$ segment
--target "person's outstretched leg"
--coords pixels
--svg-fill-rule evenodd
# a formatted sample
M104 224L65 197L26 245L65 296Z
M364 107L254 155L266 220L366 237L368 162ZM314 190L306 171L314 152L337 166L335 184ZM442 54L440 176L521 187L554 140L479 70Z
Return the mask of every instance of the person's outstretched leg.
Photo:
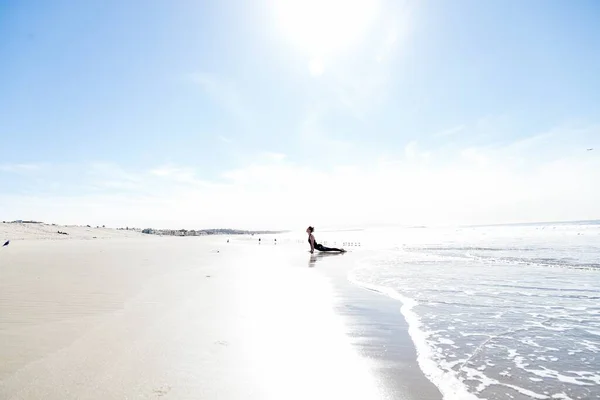
M325 247L325 246L319 244L319 245L315 247L317 250L327 252L327 251L338 252L344 252L346 251L342 249Z

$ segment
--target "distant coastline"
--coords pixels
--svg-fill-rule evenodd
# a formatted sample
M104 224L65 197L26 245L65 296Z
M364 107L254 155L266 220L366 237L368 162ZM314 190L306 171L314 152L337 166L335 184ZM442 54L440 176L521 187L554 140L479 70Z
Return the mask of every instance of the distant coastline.
M63 225L31 220L16 220L12 221L2 221L2 224L11 225L28 225L32 228L37 225L41 229L48 229L43 227L78 228L89 228L86 232L94 232L99 229L117 231L126 231L149 235L170 236L195 236L218 235L243 235L266 234L278 234L288 232L283 230L276 231L270 230L247 230L224 228L198 229L164 229L128 227L108 228L104 225L99 225L95 226L89 225ZM68 235L70 233L58 231L56 233Z
M141 233L165 236L194 236L217 235L242 235L265 234L277 234L285 231L247 230L227 229L219 228L211 229L191 230L181 229L177 230L165 229L158 229L146 228L140 231Z

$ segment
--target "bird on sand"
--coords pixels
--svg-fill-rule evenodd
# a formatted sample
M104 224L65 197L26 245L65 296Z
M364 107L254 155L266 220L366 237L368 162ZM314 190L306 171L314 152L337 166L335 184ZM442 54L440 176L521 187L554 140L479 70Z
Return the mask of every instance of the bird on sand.
M8 246L10 242L10 240L8 240L3 244L3 248L5 246Z

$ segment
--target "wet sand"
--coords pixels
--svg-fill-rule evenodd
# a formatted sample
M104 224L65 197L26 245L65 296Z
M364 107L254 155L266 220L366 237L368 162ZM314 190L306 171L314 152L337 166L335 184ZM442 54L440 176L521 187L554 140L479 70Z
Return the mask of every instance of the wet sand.
M224 238L149 238L16 242L0 253L0 398L5 399L311 399L440 399L438 391L420 372L397 302L349 284L345 278L353 256L311 258L304 248L226 243Z
M400 311L401 303L384 295L356 286L347 280L348 271L362 254L347 253L342 255L312 256L309 266L319 269L324 275L329 277L336 300L336 312L345 318L346 335L350 337L356 351L366 358L374 361L371 372L385 392L383 398L396 399L440 400L442 396L438 389L425 378L416 361L417 356L414 345L408 333L408 326Z

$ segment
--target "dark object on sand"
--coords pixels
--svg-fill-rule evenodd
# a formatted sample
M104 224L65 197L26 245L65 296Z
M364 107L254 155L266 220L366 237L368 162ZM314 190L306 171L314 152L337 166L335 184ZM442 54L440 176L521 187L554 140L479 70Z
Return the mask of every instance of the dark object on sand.
M59 231L57 233L59 234L68 235L68 233Z
M10 240L8 240L3 244L3 248L5 246L8 246L10 242Z

